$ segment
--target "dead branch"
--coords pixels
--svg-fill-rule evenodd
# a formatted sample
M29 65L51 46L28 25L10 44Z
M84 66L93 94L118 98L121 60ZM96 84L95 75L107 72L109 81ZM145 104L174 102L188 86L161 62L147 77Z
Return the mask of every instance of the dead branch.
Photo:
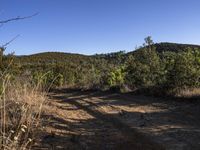
M33 17L39 14L40 13L35 13L35 14L28 16L22 17L18 17L5 20L0 21L0 25L1 27L4 23L5 24L9 22L21 20L28 19Z
M21 35L18 35L13 38L8 42L1 46L1 48L7 49L6 48L6 47L20 36Z

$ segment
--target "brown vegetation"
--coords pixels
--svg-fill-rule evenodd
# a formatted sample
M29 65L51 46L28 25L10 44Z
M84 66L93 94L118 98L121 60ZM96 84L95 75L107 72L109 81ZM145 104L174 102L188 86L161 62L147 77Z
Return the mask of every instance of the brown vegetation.
M6 149L19 150L30 149L30 147L34 144L35 140L35 138L39 130L40 121L40 117L42 112L42 108L45 102L46 98L45 94L31 87L30 85L26 84L21 84L11 83L8 77L2 80L1 95L0 99L1 107L1 115L0 120L1 124L0 127L1 131L0 138L1 142L0 145L1 149Z

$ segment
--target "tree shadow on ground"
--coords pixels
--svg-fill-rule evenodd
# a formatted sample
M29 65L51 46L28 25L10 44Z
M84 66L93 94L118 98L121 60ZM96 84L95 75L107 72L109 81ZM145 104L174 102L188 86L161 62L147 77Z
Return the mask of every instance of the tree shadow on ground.
M54 115L48 116L52 121L48 124L54 128L66 131L64 133L45 135L43 139L43 143L50 143L50 147L56 149L99 149L103 150L116 149L120 149L149 150L164 149L165 146L161 146L166 138L166 143L175 144L180 139L180 146L175 146L181 148L181 146L187 149L199 149L200 147L198 144L193 144L200 138L200 134L194 134L199 130L200 132L199 125L200 119L198 115L200 111L199 107L195 107L192 103L188 106L184 103L173 101L174 102L163 101L159 99L143 97L144 96L134 96L130 94L121 94L109 92L86 91L63 89L62 90L52 91L55 93L50 97L63 105L60 109L67 110L74 110L64 105L67 103L77 107L75 109L81 109L95 118L85 120L75 119L73 122L65 120L59 117L55 117ZM107 104L114 106L127 106L125 107L139 106L154 105L165 111L145 113L139 112L132 112L124 111L122 114L118 113L113 114L103 113L93 108L103 106ZM144 132L138 132L141 130L149 130L157 130L157 137L153 140L153 135L144 134ZM86 101L87 105L83 105L80 101L84 99L90 99L91 101ZM92 102L92 99L97 99L95 98L103 100L95 103ZM182 142L185 142L185 145L181 145ZM190 116L186 114L190 112ZM157 142L154 141L157 139Z

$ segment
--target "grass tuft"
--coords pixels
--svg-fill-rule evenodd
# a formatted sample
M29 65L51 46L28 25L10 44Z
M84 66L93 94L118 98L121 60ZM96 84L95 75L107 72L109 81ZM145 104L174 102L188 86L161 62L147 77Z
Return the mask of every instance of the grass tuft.
M34 143L37 132L39 130L40 118L42 112L43 106L45 103L46 97L45 93L41 92L36 88L33 88L31 85L27 84L13 83L10 80L9 74L1 78L0 108L1 113L0 118L0 149L4 149L21 150L30 149L31 147Z

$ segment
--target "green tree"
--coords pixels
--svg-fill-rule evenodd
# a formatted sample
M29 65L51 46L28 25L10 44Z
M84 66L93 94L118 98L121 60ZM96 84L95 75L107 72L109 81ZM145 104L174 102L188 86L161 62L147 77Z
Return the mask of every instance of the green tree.
M169 87L174 88L182 89L183 88L199 87L200 85L200 52L199 50L195 50L189 49L187 51L180 53L176 54L175 58L173 60L169 60L171 65L170 68L167 68L167 83L166 83Z
M112 87L122 87L124 83L125 76L125 72L123 71L125 71L123 66L120 67L115 69L114 69L109 73L107 81L109 86Z
M162 69L161 62L160 58L153 44L151 37L146 37L145 40L144 47L133 55L128 58L126 70L127 74L126 75L127 83L129 83L131 87L148 87L157 85L161 83L163 79L161 78L163 73Z

